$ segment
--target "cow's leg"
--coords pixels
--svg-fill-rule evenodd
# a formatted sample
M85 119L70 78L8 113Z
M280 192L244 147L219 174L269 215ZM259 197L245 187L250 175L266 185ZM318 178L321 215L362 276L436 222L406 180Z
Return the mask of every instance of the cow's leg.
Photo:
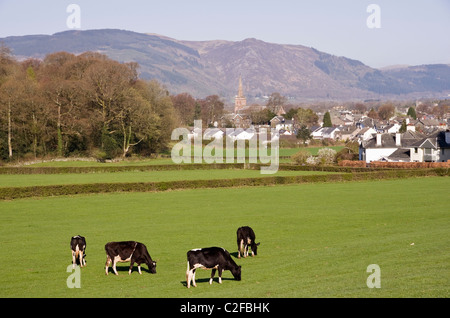
M238 245L238 257L240 260L241 256L241 252L245 257L244 252L244 241L245 240L241 239Z
M187 288L190 288L191 282L192 280L192 284L195 288L196 287L195 278L195 274L196 268L191 268L189 262L187 264L186 278L187 284Z
M115 274L116 275L118 276L118 271L117 273L116 266L117 262L115 258L112 260L112 267Z
M195 267L192 271L192 285L195 287L197 287L195 280L196 269Z
M83 251L79 251L79 258L80 266L83 267Z
M190 269L189 262L187 262L186 278L187 288L190 288L190 282L191 278L190 275Z
M248 255L248 246L246 243L244 246L244 257L245 259Z
M222 284L222 280L221 275L222 277L223 270L220 266L218 269L219 280L219 284Z
M211 285L213 281L213 279L215 275L216 270L217 269L213 268L211 273L211 277L209 283Z
M195 280L195 268L190 270L186 272L187 280L187 288L190 288L191 282L191 280L193 284L191 284L195 287L196 287Z
M131 274L134 263L134 262L132 259L130 262L129 272L129 276Z
M72 259L73 267L72 266L73 270L76 266L76 260L75 251L72 250Z
M105 265L105 271L106 275L108 275L108 271L110 263L111 263L111 259L108 254L107 259Z

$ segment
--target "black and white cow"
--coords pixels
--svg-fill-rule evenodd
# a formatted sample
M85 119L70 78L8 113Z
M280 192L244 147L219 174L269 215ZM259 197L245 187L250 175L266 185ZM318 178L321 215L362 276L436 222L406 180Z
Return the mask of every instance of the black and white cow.
M71 244L72 258L73 268L75 268L77 259L78 258L81 267L86 266L85 254L86 246L86 242L85 237L78 235L77 236L73 236L71 239L70 246Z
M194 287L196 287L195 276L195 271L199 268L212 270L211 277L209 282L211 285L217 268L218 271L219 279L219 283L223 283L221 278L223 270L230 270L236 280L241 281L241 266L238 266L231 257L228 251L220 247L210 247L208 248L193 249L187 252L187 269L186 274L187 288L190 288L191 279Z
M121 242L110 242L105 245L105 249L107 256L105 267L105 272L107 276L110 263L112 262L112 267L115 274L118 275L116 268L116 262L130 262L129 273L130 275L132 270L134 263L138 264L138 273L142 275L140 267L141 263L146 263L151 273L156 273L156 262L152 260L152 259L145 245L141 243L134 241L125 241Z
M252 257L256 255L257 255L257 247L261 244L255 242L255 234L252 228L248 226L244 226L239 228L238 227L237 234L238 256L238 258L241 258L241 252L244 257L244 258L248 256L248 248L250 245L252 253Z

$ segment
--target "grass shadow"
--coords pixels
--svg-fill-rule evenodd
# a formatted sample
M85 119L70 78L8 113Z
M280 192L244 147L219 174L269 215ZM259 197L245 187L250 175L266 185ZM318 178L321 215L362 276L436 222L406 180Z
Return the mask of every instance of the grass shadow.
M208 283L209 286L209 282L210 278L200 278L195 280L197 285L199 284ZM225 281L232 281L236 280L234 278L230 278L222 277L222 283ZM219 279L218 277L214 277L213 282L219 284ZM187 287L187 281L180 281L181 284L185 287ZM191 281L191 286L193 287L192 283Z
M124 272L128 272L129 270L129 264L128 266L124 265L125 266L120 266L116 265L116 269L118 273ZM150 270L143 266L141 266L141 273L146 272L151 274ZM138 272L138 268L137 266L133 266L131 274L132 274L135 272L140 273ZM109 273L114 273L114 272L111 265L108 269Z

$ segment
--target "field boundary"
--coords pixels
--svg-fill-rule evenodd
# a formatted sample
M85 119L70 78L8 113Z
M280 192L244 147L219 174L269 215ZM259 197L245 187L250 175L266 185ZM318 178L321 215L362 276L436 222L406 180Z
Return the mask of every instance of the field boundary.
M0 174L58 174L81 173L94 173L117 172L140 171L162 171L185 170L200 170L223 169L247 169L258 170L267 165L258 163L219 163L209 164L198 164L149 165L135 166L131 165L123 166L103 166L81 167L0 167ZM374 168L331 166L294 165L288 164L280 164L277 170L284 171L316 171L339 172L361 172L368 171L387 170L387 168Z
M118 192L155 192L171 190L191 189L245 187L252 186L266 186L291 184L337 182L376 180L434 176L450 176L450 169L438 168L433 169L397 170L382 170L366 172L318 175L298 176L277 176L253 178L227 179L197 180L182 180L174 181L122 183L96 183L64 185L33 186L25 187L8 187L0 188L0 200L9 200L34 197L46 197L66 195L89 194L109 193Z

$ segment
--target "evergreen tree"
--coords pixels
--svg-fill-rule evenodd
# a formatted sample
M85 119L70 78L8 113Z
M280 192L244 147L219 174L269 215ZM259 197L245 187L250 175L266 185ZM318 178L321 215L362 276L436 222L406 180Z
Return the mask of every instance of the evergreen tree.
M331 127L333 126L331 120L331 116L329 112L328 111L324 114L323 123L323 127Z
M406 120L403 120L402 124L399 130L400 133L405 133L407 131L407 127Z
M299 139L303 141L303 144L307 144L305 143L312 138L310 130L304 125L302 125L298 130L298 131L296 136L298 140Z
M412 107L409 107L407 114L407 115L416 120L417 118L416 112L414 107L410 106Z

